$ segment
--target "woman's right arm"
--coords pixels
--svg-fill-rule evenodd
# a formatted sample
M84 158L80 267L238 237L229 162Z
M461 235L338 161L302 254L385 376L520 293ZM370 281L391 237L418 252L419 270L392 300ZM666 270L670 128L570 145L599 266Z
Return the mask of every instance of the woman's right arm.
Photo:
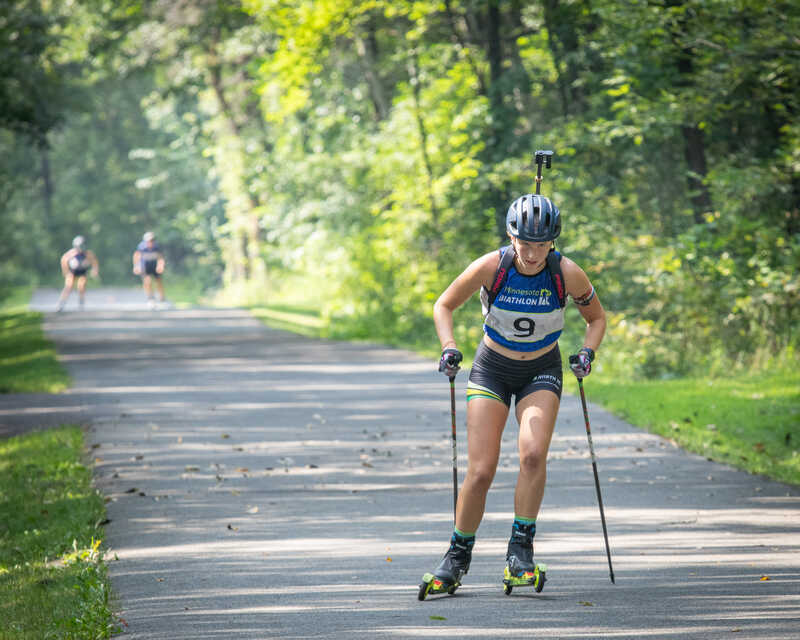
M483 286L490 286L495 273L499 264L499 251L494 251L480 257L474 261L455 279L439 297L433 306L433 317L435 326L442 348L457 348L453 327L453 312L462 305L477 291Z

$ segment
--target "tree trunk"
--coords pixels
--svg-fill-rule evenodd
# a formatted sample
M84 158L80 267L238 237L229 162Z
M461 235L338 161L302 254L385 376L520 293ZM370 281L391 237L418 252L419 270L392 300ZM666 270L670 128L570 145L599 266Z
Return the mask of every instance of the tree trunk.
M687 185L693 210L693 217L696 224L703 224L705 220L704 214L713 208L711 196L705 182L707 171L705 140L703 133L696 122L687 121L681 127L684 144L684 154L687 164ZM677 68L679 75L678 86L685 89L695 88L694 73L693 50L682 42L688 31L689 22L685 15L678 14L677 21L672 30L672 41L677 51ZM681 7L685 5L684 0L668 0L668 7ZM687 120L691 120L691 114L687 114Z
M54 193L49 155L49 150L45 147L40 148L41 165L42 193L44 205L45 219L45 225L48 232L52 232L53 214L53 209L52 205Z
M704 214L712 209L712 203L710 193L704 181L707 171L704 136L702 130L695 125L683 125L682 130L685 156L688 168L687 179L690 200L692 204L695 223L702 225L705 221Z
M413 90L415 113L420 135L420 139L421 153L426 172L428 187L428 195L430 202L431 214L434 225L438 224L439 214L435 196L434 185L434 173L428 150L428 135L424 120L420 99L421 90L417 65L416 52L412 52L410 58L408 68Z
M243 233L239 244L241 248L241 258L243 262L241 272L235 269L235 273L242 273L247 281L259 271L257 262L260 258L259 251L261 238L258 209L261 203L258 195L250 189L245 175L239 175L240 189L247 193L248 202L244 214ZM232 106L228 100L224 90L221 65L218 61L216 50L212 47L207 51L208 61L207 66L211 85L223 116L237 142L237 152L243 156L241 162L245 164L244 138L245 134Z
M370 21L367 26L369 30L365 39L357 35L355 37L356 49L360 58L364 62L363 68L378 121L384 121L389 115L389 102L377 71L377 60L379 56L374 24Z

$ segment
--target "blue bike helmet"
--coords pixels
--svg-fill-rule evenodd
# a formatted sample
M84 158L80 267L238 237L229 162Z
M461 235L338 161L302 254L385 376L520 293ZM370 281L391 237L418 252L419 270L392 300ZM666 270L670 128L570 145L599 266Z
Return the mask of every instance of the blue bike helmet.
M537 242L543 242L555 240L560 234L561 230L560 211L546 196L527 194L516 199L508 209L506 221L508 234L524 241Z

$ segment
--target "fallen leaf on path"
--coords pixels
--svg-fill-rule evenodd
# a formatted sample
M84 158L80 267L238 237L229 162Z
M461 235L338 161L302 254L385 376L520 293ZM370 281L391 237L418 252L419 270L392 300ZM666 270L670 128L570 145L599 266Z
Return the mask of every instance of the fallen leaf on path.
M193 472L198 471L200 470L198 466L191 465L187 465L186 467L185 465L185 471L189 472Z
M220 436L224 439L226 439L230 438L230 435L226 433L224 433Z
M430 618L432 620L438 620L442 621L447 620L447 618L443 616L433 615L431 615Z
M249 472L249 468L243 467L238 467L236 470L236 471L241 473L245 473Z
M772 579L770 577L766 575L762 575L760 579L760 581L768 581Z
M591 602L587 601L580 601L579 604L583 606L589 607L593 607L595 605Z
M139 490L138 489L134 487L135 488L131 488L125 491L125 493L130 493L128 494L135 493Z

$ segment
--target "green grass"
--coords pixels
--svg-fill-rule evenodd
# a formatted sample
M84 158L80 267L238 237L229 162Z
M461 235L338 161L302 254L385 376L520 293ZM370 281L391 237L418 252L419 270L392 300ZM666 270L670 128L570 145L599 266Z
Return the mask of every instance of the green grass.
M26 310L31 299L34 288L31 284L30 286L17 286L0 289L0 308L7 311L16 310L14 311Z
M62 638L109 638L114 630L106 572L100 540L105 512L103 499L91 485L91 471L81 462L85 453L82 431L77 427L64 427L0 441L0 640Z
M282 304L280 305L262 305L249 307L250 312L268 326L277 329L317 338L322 336L323 322L318 312L304 307Z
M41 327L42 314L25 310L18 307L6 307L0 310L0 393L45 392L58 392L67 388L70 382L67 372L59 362L53 345L45 336Z
M206 303L206 297L210 294L204 289L203 284L188 276L169 273L164 278L165 295L167 300L180 307L202 304Z
M661 381L606 381L607 376L600 375L588 377L584 384L588 400L598 402L627 421L675 441L681 447L710 459L788 483L800 484L800 372L787 372L768 375L744 373L722 379L690 378Z

